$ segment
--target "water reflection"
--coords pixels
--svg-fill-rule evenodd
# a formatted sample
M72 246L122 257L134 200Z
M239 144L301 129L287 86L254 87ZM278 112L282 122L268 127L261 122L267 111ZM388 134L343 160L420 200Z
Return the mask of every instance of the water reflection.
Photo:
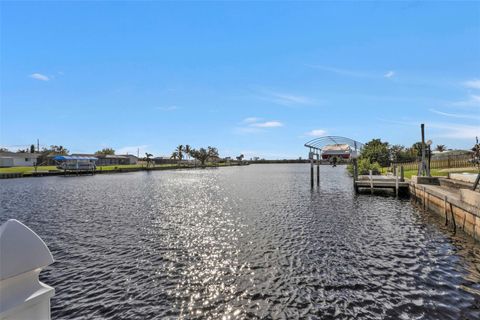
M2 200L0 219L17 218L36 230L53 251L56 263L42 274L43 280L57 289L52 303L53 319L156 319L173 318L196 319L276 318L363 319L480 319L480 247L461 234L453 235L440 218L419 212L407 199L354 194L350 180L342 168L322 167L320 189L310 190L308 165L257 165L248 167L109 175L75 178L58 177L35 179L4 180L0 186Z

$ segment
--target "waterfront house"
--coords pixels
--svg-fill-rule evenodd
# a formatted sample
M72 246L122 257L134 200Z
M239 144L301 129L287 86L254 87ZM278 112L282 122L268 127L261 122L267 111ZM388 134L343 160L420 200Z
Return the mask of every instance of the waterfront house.
M37 162L37 160L40 155L39 153L31 153L11 152L0 152L0 167L6 167L29 166L34 166Z
M169 157L160 157L162 156L153 158L154 163L158 165L163 164L176 164L180 161L179 160L173 159Z
M136 156L132 155L115 155L93 154L72 154L72 156L78 156L93 157L97 158L96 165L98 166L121 165L127 165L136 164L138 163L138 159Z
M134 164L138 164L138 157L130 154L125 154L127 155L122 155L128 158L128 164L132 165Z

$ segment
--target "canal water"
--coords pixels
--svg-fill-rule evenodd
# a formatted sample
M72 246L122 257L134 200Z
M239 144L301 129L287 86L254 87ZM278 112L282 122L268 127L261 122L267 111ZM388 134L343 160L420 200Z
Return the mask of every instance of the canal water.
M444 224L442 219L420 211L408 200L385 195L356 195L344 167L321 166L321 187L312 191L309 185L309 166L301 164L283 165L255 165L215 169L144 172L76 177L53 177L4 180L0 182L1 207L0 224L9 218L18 219L36 231L51 249L56 262L41 273L41 280L57 289L52 301L53 319L383 319L480 319L480 246L461 233L454 234Z

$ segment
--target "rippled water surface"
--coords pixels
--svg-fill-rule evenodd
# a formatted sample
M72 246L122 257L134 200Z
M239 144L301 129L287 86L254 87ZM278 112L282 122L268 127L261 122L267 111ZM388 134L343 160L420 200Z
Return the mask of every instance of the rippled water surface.
M256 165L218 169L145 172L77 177L24 178L0 181L1 202L0 223L14 217L35 230L45 241L51 250L56 262L41 273L42 281L55 287L56 295L52 300L53 319L163 319L167 318L204 319L270 318L353 319L480 319L480 246L461 234L453 235L440 219L417 210L409 200L379 195L354 195L350 179L342 168L321 167L321 189L310 191L308 165Z

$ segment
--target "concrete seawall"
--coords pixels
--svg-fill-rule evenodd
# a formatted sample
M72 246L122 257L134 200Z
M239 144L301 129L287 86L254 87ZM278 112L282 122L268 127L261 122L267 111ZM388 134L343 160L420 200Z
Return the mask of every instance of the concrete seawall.
M478 196L480 196L478 192L462 189L453 189L438 185L419 184L412 180L409 187L412 198L426 211L433 212L444 218L446 223L456 229L462 230L467 234L473 237L475 240L480 241L480 207L476 201Z

